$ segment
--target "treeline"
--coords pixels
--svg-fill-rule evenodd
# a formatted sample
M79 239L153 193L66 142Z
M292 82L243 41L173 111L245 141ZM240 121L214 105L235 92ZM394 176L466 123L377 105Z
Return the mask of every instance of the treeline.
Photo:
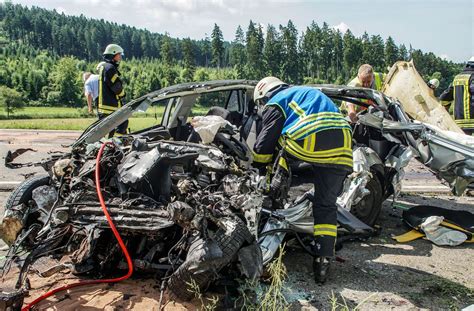
M26 100L39 104L78 106L83 104L81 74L85 70L93 71L101 56L104 47L111 41L120 45L125 49L126 58L121 67L126 86L127 100L168 85L196 80L235 78L259 79L267 75L275 75L290 83L328 83L345 84L354 76L360 64L371 63L377 71L385 72L395 61L413 59L418 70L426 80L436 77L441 81L440 89L445 88L461 68L461 64L455 64L428 53L398 44L390 37L385 40L379 35L364 34L360 37L354 36L349 30L343 34L324 23L320 26L315 21L300 34L291 20L285 25L267 25L265 34L260 24L250 21L245 31L241 26L237 27L234 39L230 42L224 41L220 27L215 23L210 37L202 40L178 39L129 26L83 17L68 16L36 7L29 8L8 3L0 4L0 42L2 46L0 54L0 84L18 91Z

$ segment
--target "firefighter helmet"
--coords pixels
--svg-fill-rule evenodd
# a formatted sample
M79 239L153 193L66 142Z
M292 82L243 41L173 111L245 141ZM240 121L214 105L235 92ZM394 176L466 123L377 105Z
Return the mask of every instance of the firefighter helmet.
M254 94L253 98L255 102L265 97L267 93L279 86L282 85L286 85L286 83L275 77L270 76L264 78L258 82L254 90Z

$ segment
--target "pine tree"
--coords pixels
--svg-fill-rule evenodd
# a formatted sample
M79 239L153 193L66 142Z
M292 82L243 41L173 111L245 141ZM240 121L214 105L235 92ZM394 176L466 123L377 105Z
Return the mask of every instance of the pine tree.
M190 38L187 38L182 41L183 59L184 67L184 71L182 74L183 82L191 82L194 75L195 69L195 64L194 47L192 42Z
M217 24L214 24L214 27L211 36L211 43L212 59L211 63L218 68L220 68L223 64L222 65L224 55L223 36L221 31Z
M281 39L277 31L274 26L268 25L267 29L263 55L265 63L266 74L272 76L279 76L280 72L281 65L282 59L282 46Z
M407 61L408 59L408 52L406 46L403 44L402 43L399 47L399 54L400 60L404 60Z
M385 44L385 66L387 67L391 67L399 58L398 49L393 39L389 36Z
M169 65L170 65L174 62L173 55L173 50L171 40L168 34L166 32L163 38L162 37L161 50L161 58L164 64Z
M282 38L282 60L281 72L280 77L285 81L291 83L299 83L301 79L300 78L300 74L298 48L297 44L298 42L298 33L296 28L290 19L286 27L280 25L280 30Z
M246 36L247 63L245 69L246 77L250 79L254 79L259 80L265 76L265 71L263 59L262 55L263 49L263 39L260 38L260 34L262 34L261 30L257 29L255 24L251 21L250 21Z
M343 55L344 63L344 67L347 74L346 80L351 77L356 73L358 65L361 63L362 55L362 43L360 39L355 38L351 31L347 30L344 36L344 50Z
M237 77L242 78L244 74L244 68L246 61L245 40L245 36L243 31L240 25L237 28L235 35L235 38L231 45L230 60L230 65L234 66L234 67L237 72Z

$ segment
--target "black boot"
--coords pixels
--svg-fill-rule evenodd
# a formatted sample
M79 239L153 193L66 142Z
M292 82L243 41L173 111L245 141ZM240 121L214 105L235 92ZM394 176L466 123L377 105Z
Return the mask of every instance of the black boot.
M323 284L325 283L329 273L330 263L330 258L324 257L317 257L313 259L313 269L315 280L315 282L319 284Z

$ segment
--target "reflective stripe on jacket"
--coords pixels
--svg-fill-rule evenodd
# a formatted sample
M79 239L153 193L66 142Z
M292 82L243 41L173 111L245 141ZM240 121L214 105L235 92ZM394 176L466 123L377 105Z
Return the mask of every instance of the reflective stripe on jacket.
M117 110L122 106L121 99L123 97L124 93L122 82L120 78L120 73L114 64L110 62L106 62L99 70L99 85L98 108L98 112L105 114L110 114Z
M283 148L293 157L303 161L322 166L338 167L348 171L352 171L352 147L351 128L340 113L334 103L316 88L296 86L281 91L270 99L264 110L263 117L262 131L259 133L253 150L254 162L261 164L271 163L278 145Z
M470 91L470 83L472 75L468 74L461 74L456 76L453 82L453 93L454 105L453 116L456 123L462 128L474 128L474 104L472 101L472 95Z
M351 129L349 125L333 102L325 95L315 88L303 86L294 86L281 91L271 98L267 104L269 106L278 106L284 114L285 118L284 128L281 134L286 136L293 140L302 140L307 136L323 130L334 129Z

